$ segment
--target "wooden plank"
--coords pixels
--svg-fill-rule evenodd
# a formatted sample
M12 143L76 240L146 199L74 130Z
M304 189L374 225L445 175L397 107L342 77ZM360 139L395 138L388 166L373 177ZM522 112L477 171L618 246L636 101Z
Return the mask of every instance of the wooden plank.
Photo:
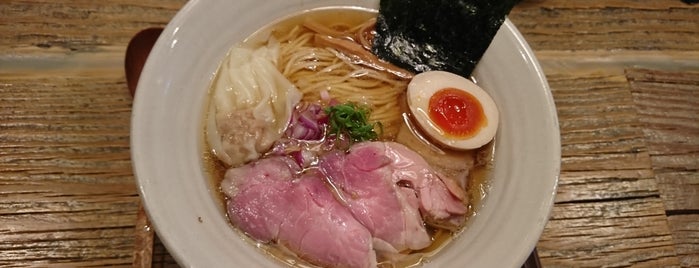
M699 240L696 236L699 232L699 225L696 220L699 219L699 70L668 71L641 69L628 69L626 73L629 79L634 100L647 142L652 164L663 200L668 211L670 227L673 233L679 258L683 267L699 266Z
M604 73L557 73L553 70L546 70L549 83L552 90L558 114L561 134L562 152L562 171L557 202L619 198L644 197L658 194L650 167L650 159L645 147L644 135L638 127L638 121L629 90L624 76ZM582 191L581 187L590 187L590 191Z
M658 183L660 189L661 195L664 200L666 205L666 209L672 213L676 211L683 214L683 211L695 211L695 213L699 214L699 209L696 208L699 206L699 172L695 171L683 171L669 172L665 171L663 172L657 172L655 177Z
M150 264L152 245L152 231L133 228L137 218L143 224L146 215L138 217L135 210L139 203L130 166L128 146L131 97L126 92L122 67L126 44L135 33L147 27L164 26L186 1L180 0L118 0L97 4L93 1L51 1L0 1L0 66L0 81L4 84L0 88L0 148L0 193L9 197L0 201L0 264L44 266L54 262L67 266L92 266ZM95 233L101 228L119 231L110 235ZM32 244L36 239L51 242L51 247Z
M623 200L556 204L551 217L537 247L544 267L669 267L678 266L678 261L672 239L667 229L667 219L664 214L662 201L656 197Z
M523 34L534 50L570 50L577 51L584 50L607 51L629 50L638 51L696 51L699 41L699 5L686 5L680 1L649 0L625 0L603 1L575 0L524 0L514 8L509 17Z
M677 253L680 259L682 267L695 267L699 266L699 215L695 214L691 214L687 215L677 215L669 216L668 218L675 242Z
M545 72L552 90L558 113L561 131L562 151L562 169L556 201L551 217L537 246L544 267L656 267L679 266L663 205L650 164L650 159L628 84L623 72L590 72L586 70L546 68Z
M43 266L51 264L61 264L67 266L82 266L131 265L133 256L134 226L139 200L131 169L129 146L129 129L131 100L121 74L115 70L102 73L17 73L3 72L0 85L0 183L0 251L0 266Z
M650 169L639 169L637 170L595 170L585 171L563 172L561 174L555 202L559 203L602 200L611 200L633 198L638 198L658 196L657 188L657 184Z
M694 71L676 72L657 71L642 69L628 69L627 74L630 81L634 99L646 137L653 167L660 186L660 191L665 200L668 210L699 210L699 155L699 69Z
M31 55L31 57L69 54L82 52L97 53L107 50L119 50L123 53L126 45L131 37L137 32L144 28L156 26L164 26L182 6L187 1L179 0L118 0L97 4L93 1L79 0L81 1L65 0L54 1L48 0L39 1L0 1L0 33L4 34L0 41L0 50L3 54L15 57L23 55Z

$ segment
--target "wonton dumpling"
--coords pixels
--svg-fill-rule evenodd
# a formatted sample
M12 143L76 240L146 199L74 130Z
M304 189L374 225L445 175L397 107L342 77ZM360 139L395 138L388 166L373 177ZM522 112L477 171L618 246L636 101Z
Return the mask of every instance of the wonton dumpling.
M296 87L281 74L275 67L279 52L279 44L271 39L269 44L253 50L248 48L234 47L222 63L213 86L213 98L208 116L207 133L209 143L215 155L222 161L231 166L237 166L258 158L271 147L274 142L282 136L290 120L294 108L301 98L301 94Z

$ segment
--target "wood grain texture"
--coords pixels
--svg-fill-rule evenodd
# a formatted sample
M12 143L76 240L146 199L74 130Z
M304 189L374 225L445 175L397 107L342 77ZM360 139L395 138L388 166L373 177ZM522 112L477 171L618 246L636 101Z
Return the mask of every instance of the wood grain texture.
M602 1L578 0L523 0L510 14L510 18L526 38L533 50L584 50L607 51L625 50L642 51L696 51L699 43L699 5L688 5L678 1L656 0L624 0Z
M688 215L675 215L668 217L670 226L672 230L677 252L681 262L682 267L699 267L699 215L695 214L690 214Z
M665 203L670 224L676 244L678 255L684 267L699 266L699 224L697 220L699 216L699 69L673 72L633 68L625 71L630 83L634 101L648 145L651 160L661 195Z
M148 264L152 247L152 230L150 240L135 228L137 221L146 218L137 216L139 200L131 168L129 145L129 131L131 100L124 80L123 59L126 44L135 33L146 27L165 25L186 1L111 1L105 2L83 1L20 1L0 1L0 197L0 266L60 266L67 267L90 266L132 266L138 259ZM137 259L135 252L145 252L143 258Z
M556 201L551 217L537 246L544 267L669 267L679 265L664 209L650 165L650 159L628 84L622 72L581 72L574 69L545 69L558 111L562 145L562 169Z
M129 151L129 126L131 99L125 88L122 75L116 72L94 73L83 75L32 73L2 74L0 88L0 190L2 197L0 201L0 266L42 266L52 264L71 266L91 265L95 266L131 264L133 256L134 226L139 200L132 175Z
M636 199L592 202L556 204L551 218L537 246L543 267L679 267L672 238L667 228L667 220L664 214L662 201L658 198L650 197Z
M558 73L554 70L547 70L547 76L555 101L560 125L562 149L562 171L556 202L643 197L658 195L657 188L650 168L650 160L629 89L624 76L604 73Z
M181 0L119 0L102 3L86 0L75 1L71 0L34 0L30 1L0 1L0 32L4 35L0 40L0 49L4 54L16 57L27 56L45 56L85 52L96 53L112 50L123 50L131 37L141 29L157 26L164 26L182 6L187 1Z

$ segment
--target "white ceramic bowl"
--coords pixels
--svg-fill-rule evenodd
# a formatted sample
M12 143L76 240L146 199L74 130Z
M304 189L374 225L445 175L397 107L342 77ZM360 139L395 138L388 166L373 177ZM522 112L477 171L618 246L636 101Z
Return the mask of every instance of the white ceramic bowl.
M231 46L273 20L307 9L330 6L354 6L377 9L378 0L233 0L189 1L168 25L154 47L142 73L134 103L131 135L132 159L141 195L150 218L160 238L179 264L185 267L273 267L279 264L245 241L230 227L217 202L205 176L202 159L203 121L208 87L220 62ZM473 74L481 86L490 93L500 108L501 118L496 146L492 187L478 215L471 219L470 228L427 263L424 267L519 267L534 248L548 219L554 197L560 166L560 143L556 112L551 94L544 76L530 48L510 20L503 25Z

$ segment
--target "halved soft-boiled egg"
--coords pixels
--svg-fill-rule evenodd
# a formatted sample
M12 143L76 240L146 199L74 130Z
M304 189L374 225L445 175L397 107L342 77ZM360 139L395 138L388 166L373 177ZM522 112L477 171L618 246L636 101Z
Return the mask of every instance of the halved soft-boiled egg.
M421 129L434 140L444 145L457 149L473 149L481 147L493 139L497 130L499 114L496 104L487 92L471 81L461 76L452 73L441 71L429 71L415 75L407 87L407 100L410 110Z

